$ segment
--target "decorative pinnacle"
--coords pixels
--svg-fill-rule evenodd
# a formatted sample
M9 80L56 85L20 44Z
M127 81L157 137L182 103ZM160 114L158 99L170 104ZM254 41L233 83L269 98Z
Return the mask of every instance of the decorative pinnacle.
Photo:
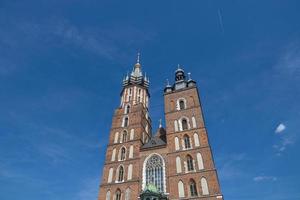
M159 128L162 128L162 119L160 119L159 122Z
M180 69L180 64L178 64L178 69Z
M168 87L170 85L169 81L170 80L166 79L167 85Z
M140 63L140 52L138 52L137 55L137 63Z

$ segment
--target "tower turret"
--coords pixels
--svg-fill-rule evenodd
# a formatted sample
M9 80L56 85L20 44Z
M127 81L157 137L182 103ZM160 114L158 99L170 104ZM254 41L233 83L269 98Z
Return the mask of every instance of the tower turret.
M178 65L178 67L176 71L175 72L175 83L171 86L167 80L167 84L164 90L165 93L168 93L177 90L183 89L188 87L192 87L196 85L196 82L192 79L191 78L190 73L188 73L188 81L186 78L184 70L182 69L180 65Z

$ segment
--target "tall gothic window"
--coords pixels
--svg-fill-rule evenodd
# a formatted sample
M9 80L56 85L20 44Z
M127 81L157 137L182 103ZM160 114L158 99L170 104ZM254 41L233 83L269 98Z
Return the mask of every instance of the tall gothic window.
M204 195L209 195L209 192L207 180L203 177L202 179L201 177L201 181L202 193Z
M190 139L191 138L187 135L184 136L184 141L185 149L187 149L191 148Z
M188 123L186 119L182 119L181 124L182 122L182 130L187 130L188 128Z
M125 109L125 114L128 114L130 111L130 105L127 105Z
M121 200L121 191L118 189L116 192L115 196L115 200Z
M188 171L193 171L194 170L193 159L190 155L187 155L186 160L187 158L187 165Z
M179 102L179 106L180 110L186 109L185 108L185 104L184 100L180 100Z
M131 192L131 191L128 187L125 192L125 200L130 200Z
M163 160L160 156L156 155L152 155L147 161L146 166L146 185L151 184L155 185L159 192L164 192L164 181L163 162L164 162Z
M127 142L127 133L124 129L122 137L123 142L122 140L123 144L125 142Z
M119 167L118 176L118 181L120 182L124 180L124 170L123 166L121 166Z
M192 179L191 179L189 184L190 190L190 195L193 197L198 195L197 190L196 184L194 180Z
M124 127L127 127L128 125L128 119L129 121L128 117L125 117L124 120Z
M125 148L123 146L121 149L120 160L125 160L126 152Z
M110 195L111 195L109 190L108 192L107 190L106 196L106 200L110 200Z

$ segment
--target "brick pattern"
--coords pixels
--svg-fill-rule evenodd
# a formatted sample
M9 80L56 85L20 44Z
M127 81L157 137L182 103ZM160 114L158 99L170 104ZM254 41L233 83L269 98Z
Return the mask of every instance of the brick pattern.
M169 92L164 95L166 129L167 135L167 145L151 149L140 149L147 137L150 137L151 129L151 119L147 117L148 109L142 104L131 105L129 115L125 114L125 108L117 108L114 114L110 134L109 143L106 154L106 161L103 170L102 181L99 193L98 200L106 200L106 195L107 191L111 191L110 199L114 199L115 192L120 189L122 193L121 199L125 200L125 192L129 187L131 191L130 200L137 200L142 190L143 176L143 165L146 158L150 155L154 153L160 154L164 159L166 167L166 190L170 200L183 199L193 199L210 200L223 199L221 193L218 179L208 139L208 136L204 122L198 91L196 87L189 87L181 90ZM190 128L182 131L175 129L174 121L177 120L179 122L183 116L189 119ZM117 168L122 164L125 170L124 175L124 182L119 183L115 182L117 174L116 175ZM127 141L123 143L119 141L115 144L115 134L118 132L120 136L124 130L127 130ZM186 158L189 154L194 160L194 170L190 172L186 171ZM189 183L192 178L196 182L197 196L191 197L189 187ZM201 178L205 177L207 181L209 193L208 195L202 195ZM178 185L179 180L184 183L184 188L185 198L179 198ZM123 162L118 160L119 151L122 147L126 147L126 158ZM185 150L183 140L185 135L189 136L192 148ZM197 153L201 153L204 168L200 169L197 164ZM182 173L177 173L176 166L176 158L180 156ZM131 163L133 165L132 180L127 180L128 167ZM178 99L185 98L185 108L181 110L178 109ZM123 116L129 116L129 123L128 127L122 127ZM107 182L110 168L114 169L113 177L111 183ZM133 144L133 158L129 158L129 148ZM177 137L179 142L179 149L175 150L175 137ZM133 140L129 140L131 129L134 129L134 136ZM198 136L199 140L199 146L197 146L194 137L195 132ZM196 127L193 127L192 117L194 117L196 122ZM112 162L112 154L115 148L115 160ZM145 133L148 125L149 134Z

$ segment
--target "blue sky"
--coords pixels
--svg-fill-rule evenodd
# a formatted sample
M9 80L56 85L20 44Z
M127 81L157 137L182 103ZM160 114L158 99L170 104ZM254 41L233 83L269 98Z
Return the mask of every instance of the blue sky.
M299 126L300 122L300 1L253 0L241 1L235 0L155 1L37 0L28 1L0 0L0 199L7 200L27 199L62 200L87 200L96 199L113 111L119 104L119 93L121 89L121 81L126 72L131 70L136 58L137 51L142 52L141 63L151 80L151 113L154 130L163 114L163 99L162 92L166 78L173 80L174 71L179 62L187 72L191 72L199 87L208 131L223 193L227 200L300 200Z

